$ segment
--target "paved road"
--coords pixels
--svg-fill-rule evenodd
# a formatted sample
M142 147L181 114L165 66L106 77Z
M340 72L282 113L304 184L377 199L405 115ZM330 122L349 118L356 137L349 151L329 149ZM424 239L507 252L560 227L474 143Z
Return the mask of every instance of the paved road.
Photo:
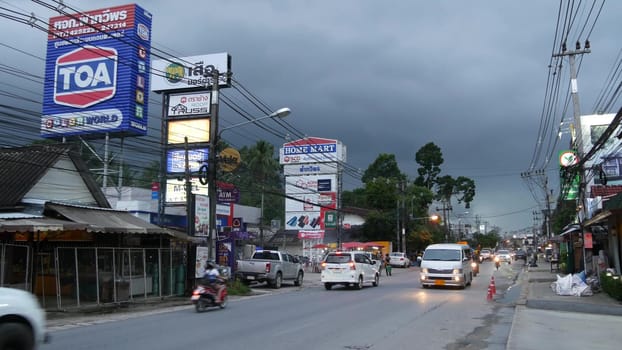
M465 289L422 289L417 282L418 268L394 269L391 277L383 276L379 287L367 287L359 291L336 287L329 291L324 290L315 276L310 275L302 288L286 287L274 293L232 301L226 309L197 314L189 307L176 307L161 313L150 313L124 317L118 315L104 316L79 323L53 328L53 342L42 349L165 349L224 348L231 349L262 348L274 350L285 349L444 349L504 349L511 326L514 308L498 303L491 303L486 300L486 291L493 271L492 264L484 264L480 276L476 277L472 286ZM511 267L506 267L496 274L496 285L501 291L512 283Z

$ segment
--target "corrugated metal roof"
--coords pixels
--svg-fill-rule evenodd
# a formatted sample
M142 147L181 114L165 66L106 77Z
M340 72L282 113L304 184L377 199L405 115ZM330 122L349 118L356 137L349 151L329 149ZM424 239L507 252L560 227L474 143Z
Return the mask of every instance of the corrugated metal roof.
M55 203L46 203L44 213L48 216L54 216L67 219L75 223L83 224L87 225L86 229L90 232L113 233L146 234L171 234L168 230L159 227L134 216L128 212L109 209L70 205Z
M110 208L109 204L100 188L92 177L86 165L73 150L74 144L62 143L64 144L52 144L0 149L0 208L15 208L20 206L23 198L62 157L70 158L82 179L99 206ZM44 198L50 200L55 198Z

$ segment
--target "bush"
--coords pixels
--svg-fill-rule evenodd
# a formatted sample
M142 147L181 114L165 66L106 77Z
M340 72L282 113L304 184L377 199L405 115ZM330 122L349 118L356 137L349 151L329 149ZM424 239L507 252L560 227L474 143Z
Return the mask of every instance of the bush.
M238 280L230 280L228 281L227 282L227 291L229 295L237 295L242 296L251 294L251 290L249 286L245 284Z
M608 276L604 271L601 275L601 286L604 292L606 292L608 295L617 300L622 301L622 276Z

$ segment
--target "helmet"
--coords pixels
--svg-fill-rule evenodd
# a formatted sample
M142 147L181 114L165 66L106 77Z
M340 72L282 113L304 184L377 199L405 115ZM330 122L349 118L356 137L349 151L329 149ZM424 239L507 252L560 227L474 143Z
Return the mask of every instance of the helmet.
M206 269L210 269L214 268L214 264L211 262L207 262L206 265Z

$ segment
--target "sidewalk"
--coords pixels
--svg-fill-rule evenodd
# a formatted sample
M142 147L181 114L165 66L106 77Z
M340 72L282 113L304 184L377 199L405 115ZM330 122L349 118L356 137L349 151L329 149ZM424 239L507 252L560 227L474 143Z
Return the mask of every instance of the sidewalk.
M516 305L513 322L507 344L507 349L541 349L547 347L563 349L609 349L617 347L622 341L622 336L619 331L622 327L622 304L603 292L583 297L557 295L551 288L551 283L556 281L558 273L550 271L550 264L540 260L538 267L529 267L521 276L521 293Z

